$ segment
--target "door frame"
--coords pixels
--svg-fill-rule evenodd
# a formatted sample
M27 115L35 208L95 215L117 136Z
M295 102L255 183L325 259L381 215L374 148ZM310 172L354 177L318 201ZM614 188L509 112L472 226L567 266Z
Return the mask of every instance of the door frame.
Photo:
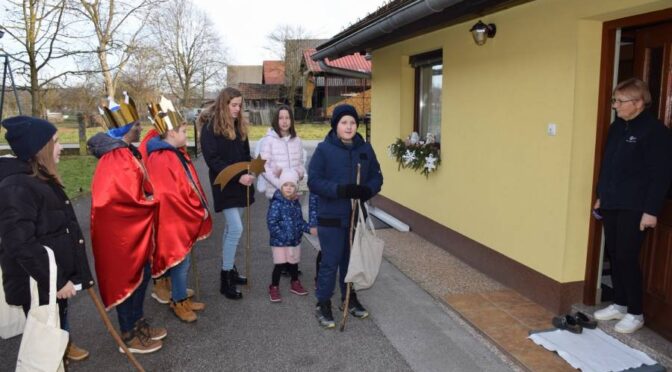
M610 102L613 85L616 33L618 29L636 26L645 26L665 21L672 21L672 7L661 10L610 21L603 23L601 54L596 137L591 203L596 199L596 189L604 147L606 142L606 136L611 120L611 106ZM601 230L601 223L591 217L589 224L588 244L584 284L583 303L590 306L596 304L597 284L600 277L600 266L602 235Z

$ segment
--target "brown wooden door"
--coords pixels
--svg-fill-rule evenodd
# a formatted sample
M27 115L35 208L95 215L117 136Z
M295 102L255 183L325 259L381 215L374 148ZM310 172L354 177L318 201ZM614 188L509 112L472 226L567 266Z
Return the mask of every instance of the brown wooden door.
M642 253L642 265L644 276L644 312L646 324L667 338L672 340L672 190L669 191L661 214L658 218L658 227L647 234ZM636 76L642 79L648 83L652 94L652 104L650 108L668 127L672 126L672 21L658 25L639 29L635 33L635 47L634 64Z

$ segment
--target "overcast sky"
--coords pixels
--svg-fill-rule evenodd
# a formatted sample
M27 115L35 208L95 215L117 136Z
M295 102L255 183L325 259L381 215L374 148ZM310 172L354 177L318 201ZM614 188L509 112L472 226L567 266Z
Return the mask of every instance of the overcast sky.
M330 38L358 19L362 18L383 4L384 0L229 0L193 0L196 4L207 12L216 26L224 43L228 47L231 64L248 65L260 65L263 60L278 59L264 47L269 45L266 36L273 31L276 26L284 24L292 25L299 24L316 38Z

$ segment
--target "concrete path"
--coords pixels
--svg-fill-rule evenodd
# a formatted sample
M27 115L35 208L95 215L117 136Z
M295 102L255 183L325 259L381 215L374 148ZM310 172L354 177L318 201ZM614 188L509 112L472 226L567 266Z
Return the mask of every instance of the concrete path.
M208 306L195 324L182 324L165 305L160 305L147 295L144 311L154 324L166 326L170 332L161 352L137 357L148 371L318 371L507 371L512 369L500 354L474 334L448 310L392 265L384 261L378 281L372 289L361 292L360 299L373 315L367 320L350 319L345 332L320 329L314 317L313 283L315 250L304 240L301 267L304 286L312 293L301 298L288 292L289 280L284 277L281 282L282 303L269 303L267 292L272 266L265 219L267 200L257 193L257 201L251 209L252 230L251 241L251 289L244 289L244 298L240 301L228 300L218 293L223 221L221 214L215 215L215 232L209 239L199 243L197 249L201 299ZM131 371L130 366L116 348L111 338L106 332L87 294L79 294L71 303L72 339L92 352L89 360L71 364L70 371ZM9 340L0 340L0 370L13 371L20 341L19 337ZM84 197L73 202L84 231L88 233L90 198ZM244 271L244 239L237 256L237 266ZM202 177L207 175L203 160L199 159L196 166ZM109 313L116 326L116 311ZM192 277L190 288L196 286ZM334 298L334 303L338 302L338 293Z

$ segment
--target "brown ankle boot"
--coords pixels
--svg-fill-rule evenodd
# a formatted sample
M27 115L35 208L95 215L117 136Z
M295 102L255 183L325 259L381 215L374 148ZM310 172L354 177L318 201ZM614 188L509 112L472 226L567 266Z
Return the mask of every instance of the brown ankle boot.
M205 306L205 304L201 302L197 302L192 300L191 298L187 298L185 301L188 305L191 310L196 311L200 311L204 310Z
M122 336L124 342L131 353L145 354L154 352L162 348L162 342L158 340L153 340L142 333L137 331L137 328L129 332L123 333ZM124 350L119 346L119 351L124 354Z
M85 359L89 356L89 352L88 351L78 347L72 342L70 342L66 350L66 357L71 360L76 361L84 360Z
M170 303L171 293L170 283L169 278L165 277L161 278L155 280L152 290L151 296L157 301L162 304L166 304Z
M176 316L181 320L185 322L190 323L196 321L197 317L193 310L189 306L188 300L184 300L177 302L171 302L170 306L173 310Z
M151 339L156 341L161 340L167 336L167 329L162 327L152 327L145 318L142 318L136 322L135 331Z

